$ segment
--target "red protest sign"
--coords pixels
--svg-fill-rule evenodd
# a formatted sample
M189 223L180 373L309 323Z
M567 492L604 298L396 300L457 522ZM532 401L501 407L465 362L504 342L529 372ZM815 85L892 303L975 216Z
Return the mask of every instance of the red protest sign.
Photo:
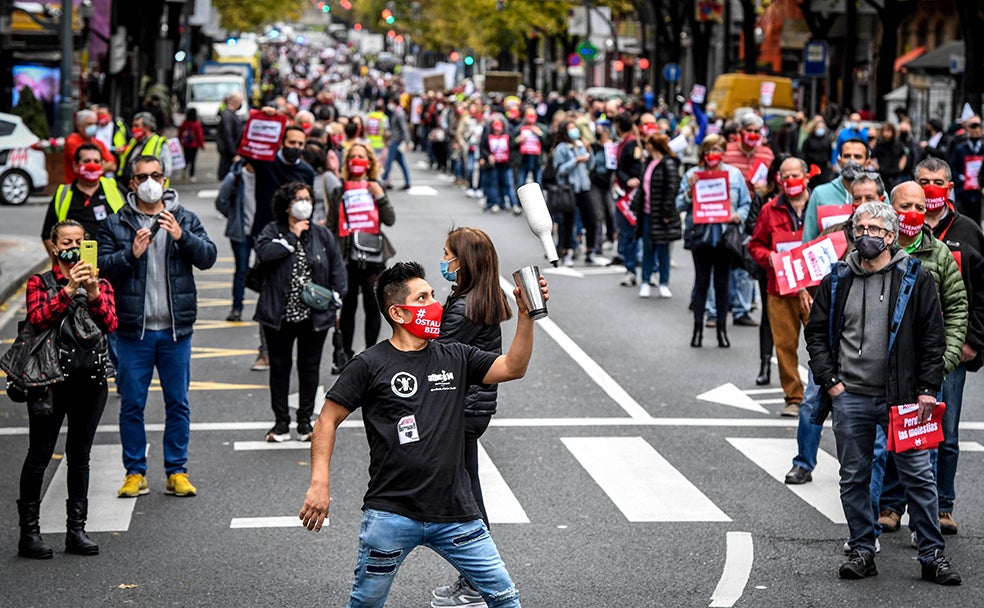
M238 154L243 157L259 161L273 161L282 139L285 128L288 122L288 117L281 114L270 116L259 110L251 110L249 119L243 133L238 150Z
M693 222L697 224L726 223L731 215L729 175L726 171L695 172L697 179L692 188L693 210Z
M888 446L893 452L898 453L914 449L936 449L944 439L943 426L942 422L946 407L945 403L939 402L936 406L928 419L920 423L918 419L919 413L919 404L908 404L890 407Z
M773 252L771 256L779 290L781 295L789 295L797 292L801 289L817 285L830 271L831 267L847 250L847 241L843 232L835 232L786 251Z
M817 207L818 228L821 232L832 226L845 222L852 216L854 209L853 204L846 204L842 205L822 205Z

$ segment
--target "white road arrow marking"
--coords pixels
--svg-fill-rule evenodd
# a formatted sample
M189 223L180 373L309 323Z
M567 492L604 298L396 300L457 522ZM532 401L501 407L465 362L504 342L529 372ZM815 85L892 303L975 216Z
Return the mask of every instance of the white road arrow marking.
M695 398L701 400L760 413L769 414L767 410L732 383L726 383L699 395Z

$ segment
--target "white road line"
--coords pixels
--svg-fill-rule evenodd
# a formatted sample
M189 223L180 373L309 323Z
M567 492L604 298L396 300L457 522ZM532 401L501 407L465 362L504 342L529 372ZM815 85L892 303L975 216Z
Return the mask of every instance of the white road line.
M761 404L747 395L747 394L732 383L729 382L697 395L696 399L765 414L770 412L760 405Z
M775 399L760 399L756 402L762 405L779 404L785 403L785 398L777 398Z
M817 467L812 473L813 482L800 485L783 485L835 524L845 524L846 522L839 496L839 464L835 457L820 449L817 456ZM796 439L745 438L727 438L727 441L773 478L782 483L791 465L792 459L797 453Z
M728 522L732 520L641 437L581 437L560 439L568 449L630 522Z
M260 517L233 518L230 523L230 529L269 528L303 527L303 523L297 515L292 516ZM326 518L324 526L328 526L328 521Z
M977 442L967 441L959 441L959 452L984 452L984 445Z
M520 503L506 482L483 446L478 442L478 463L480 480L484 502L490 523L499 524L523 524L530 523L528 516Z
M579 346L555 323L549 318L543 318L536 322L588 375L608 395L634 420L646 420L651 418L650 414L633 398L597 363ZM511 296L514 286L504 277L500 275L500 284L504 291Z
M727 533L726 557L724 569L721 577L712 595L710 608L731 608L740 598L749 578L754 558L753 540L751 533L732 531Z
M295 450L309 450L311 445L309 442L289 441L280 443L263 441L237 441L233 443L233 451L272 451Z
M434 188L430 186L423 185L421 186L410 186L412 187L405 192L412 196L434 196L438 195L438 191Z
M657 418L637 419L622 417L600 417L598 418L493 418L491 426L496 427L540 428L547 427L569 428L590 427L719 427L744 428L795 428L798 424L797 420L788 418L764 419L740 418ZM199 422L191 424L191 430L197 432L256 431L266 432L271 426L271 421L252 421L250 422ZM0 427L0 436L23 436L29 433L28 427ZM118 434L119 430L118 425L100 425L96 432ZM361 420L345 420L339 428L364 428ZM984 423L971 423L960 424L961 430L984 430ZM144 426L147 432L163 432L164 423L151 423ZM830 427L830 422L826 421L825 426Z
M90 477L88 518L86 524L86 530L90 532L102 532L127 531L137 501L133 499L121 499L117 497L117 491L123 480L126 472L122 464L122 448L118 445L96 445L91 448L90 459ZM43 533L62 533L66 532L67 460L63 458L60 461L41 504L41 527Z
M197 198L209 199L213 199L217 197L219 193L219 189L202 189L198 190L196 194Z
M763 394L782 393L783 389L780 387L775 388L757 389L747 389L742 391L747 395L756 395Z

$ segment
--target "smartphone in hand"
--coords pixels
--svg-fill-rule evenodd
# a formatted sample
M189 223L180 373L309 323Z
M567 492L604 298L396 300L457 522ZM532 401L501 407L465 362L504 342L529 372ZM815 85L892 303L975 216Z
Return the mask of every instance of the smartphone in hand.
M159 213L153 216L151 220L151 224L149 228L150 232L150 240L152 241L155 237L157 233L161 228L159 221L161 214Z
M98 245L97 241L91 240L82 240L80 249L81 257L81 262L90 264L94 272L97 270L97 255Z

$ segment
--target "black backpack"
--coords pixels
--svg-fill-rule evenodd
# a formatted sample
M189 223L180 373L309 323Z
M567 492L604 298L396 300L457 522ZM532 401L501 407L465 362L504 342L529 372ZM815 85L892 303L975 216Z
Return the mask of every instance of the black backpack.
M541 186L545 187L557 184L557 180L556 169L553 162L552 154L547 154L545 157L545 163L541 175Z

